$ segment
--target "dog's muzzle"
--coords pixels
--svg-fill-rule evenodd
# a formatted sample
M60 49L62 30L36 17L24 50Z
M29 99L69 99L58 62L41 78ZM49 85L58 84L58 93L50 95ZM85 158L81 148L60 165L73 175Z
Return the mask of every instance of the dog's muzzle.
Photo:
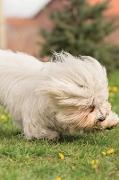
M98 121L104 121L106 119L104 118L106 117L102 116L98 118Z

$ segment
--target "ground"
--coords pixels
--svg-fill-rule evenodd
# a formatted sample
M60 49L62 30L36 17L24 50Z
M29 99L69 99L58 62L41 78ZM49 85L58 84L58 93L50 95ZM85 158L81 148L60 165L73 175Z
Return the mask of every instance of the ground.
M20 134L20 131L13 126L8 115L6 115L1 109L0 122L0 180L56 180L109 180L107 179L114 180L119 179L119 127L109 130L102 132L97 132L93 133L83 134L77 137L65 137L61 140L57 142L51 142L40 140L29 141L25 140L22 134ZM117 72L112 74L110 81L111 90L110 91L110 101L112 102L114 110L119 113L119 77L119 72Z

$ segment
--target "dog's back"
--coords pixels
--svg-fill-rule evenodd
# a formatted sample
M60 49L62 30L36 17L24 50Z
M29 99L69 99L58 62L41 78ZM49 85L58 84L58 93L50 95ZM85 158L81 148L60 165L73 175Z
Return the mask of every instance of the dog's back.
M34 57L26 54L24 53L19 52L15 53L11 51L7 50L8 51L2 50L0 50L0 69L2 66L6 67L4 66L9 67L7 66L11 67L22 68L26 68L27 70L31 69L31 70L35 69L34 70L42 68L42 67L44 63L40 61Z

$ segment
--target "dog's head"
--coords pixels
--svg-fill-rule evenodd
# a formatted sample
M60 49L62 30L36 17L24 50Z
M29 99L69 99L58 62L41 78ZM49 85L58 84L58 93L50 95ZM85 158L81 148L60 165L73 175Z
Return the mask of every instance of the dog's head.
M59 123L65 127L69 127L72 129L76 129L93 128L98 121L103 121L108 114L110 110L110 106L108 102L108 85L106 71L104 67L96 60L92 57L86 56L75 57L68 53L55 54L55 62L53 62L46 64L47 70L45 73L46 78L43 83L42 87L43 93L46 93L50 97L52 105L54 103L54 108L57 113L56 118Z

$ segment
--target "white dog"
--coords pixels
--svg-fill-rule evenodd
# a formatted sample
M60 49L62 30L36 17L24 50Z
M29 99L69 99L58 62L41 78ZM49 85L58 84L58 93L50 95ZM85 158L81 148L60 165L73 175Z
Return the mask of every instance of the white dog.
M92 129L96 128L103 129L117 125L119 123L119 119L117 115L111 111L110 105L108 101L108 85L106 73L105 68L99 64L99 62L93 58L88 56L75 57L68 53L64 52L58 54L54 53L54 61L49 62L45 63L39 61L35 58L31 56L21 53L14 53L10 51L4 51L0 50L0 100L1 104L5 106L8 110L17 123L20 124L27 139L36 138L45 138L52 139L56 138L61 134L73 134L83 129Z

